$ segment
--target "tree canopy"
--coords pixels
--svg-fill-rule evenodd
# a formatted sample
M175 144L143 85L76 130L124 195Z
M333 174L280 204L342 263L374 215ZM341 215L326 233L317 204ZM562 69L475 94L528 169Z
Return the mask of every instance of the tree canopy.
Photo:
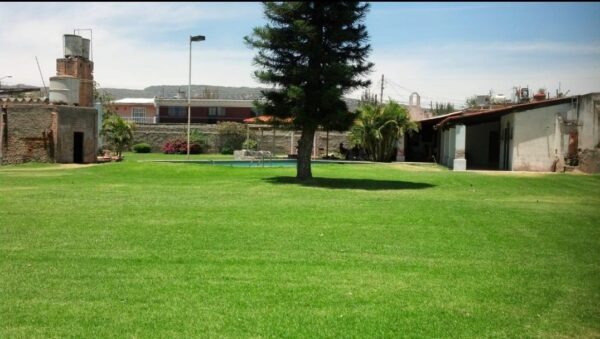
M256 27L250 36L245 37L246 44L258 50L253 63L258 67L254 74L261 83L272 85L271 89L262 91L265 101L260 104L260 110L266 114L282 118L292 118L294 127L303 131L299 141L297 179L307 179L312 177L310 159L314 134L319 125L328 130L344 131L350 127L354 119L342 97L346 93L360 87L369 85L370 81L362 78L371 71L373 64L366 60L371 48L368 42L368 35L363 22L368 11L369 4L352 1L340 1L336 2L265 2L263 6L267 24L261 27Z

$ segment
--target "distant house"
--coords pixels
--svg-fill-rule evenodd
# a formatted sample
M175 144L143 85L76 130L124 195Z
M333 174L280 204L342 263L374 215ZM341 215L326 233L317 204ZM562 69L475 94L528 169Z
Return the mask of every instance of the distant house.
M124 119L124 120L137 123L157 123L157 111L154 98L124 98L113 102L113 106L116 113Z
M245 119L256 116L254 109L253 100L210 99L191 99L191 123L206 123L213 124L222 121L228 121L241 122ZM158 123L186 123L188 119L188 104L187 99L170 99L156 98L155 103L158 113Z
M403 146L406 161L435 161L455 170L474 169L486 169L524 171L555 171L577 158L580 151L600 152L599 126L600 122L600 93L537 101L486 110L466 110L421 120L421 130L408 138Z
M188 119L188 104L187 99L181 98L127 98L114 101L113 106L116 113L126 120L138 123L154 124L159 123L187 123ZM245 119L257 116L254 110L253 100L211 99L191 99L191 123L204 123L213 124L222 121L228 121L241 122Z

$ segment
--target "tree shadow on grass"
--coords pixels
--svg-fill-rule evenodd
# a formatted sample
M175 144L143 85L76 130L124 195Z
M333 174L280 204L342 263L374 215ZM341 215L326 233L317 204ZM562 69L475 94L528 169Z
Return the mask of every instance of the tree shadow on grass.
M432 188L436 185L426 183L391 180L362 179L340 178L322 178L318 177L303 181L299 181L294 177L278 176L262 179L270 183L278 185L296 185L310 187L314 187L336 189L349 189L372 190L395 190L418 189Z

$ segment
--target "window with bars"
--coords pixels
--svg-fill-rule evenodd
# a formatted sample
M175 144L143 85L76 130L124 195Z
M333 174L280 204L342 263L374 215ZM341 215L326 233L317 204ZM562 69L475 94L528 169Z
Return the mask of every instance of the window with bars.
M132 118L134 122L142 123L145 122L146 114L146 108L142 107L133 107L132 110Z
M171 117L177 117L182 118L180 117L185 117L187 112L185 107L170 106L169 108L168 106L168 116Z

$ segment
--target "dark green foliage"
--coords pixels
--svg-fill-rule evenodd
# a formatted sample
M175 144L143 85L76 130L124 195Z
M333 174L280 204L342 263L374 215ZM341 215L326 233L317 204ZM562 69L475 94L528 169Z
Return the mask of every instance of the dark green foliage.
M361 105L358 110L359 114L354 126L351 128L351 137L353 142L363 148L367 153L370 160L382 162L393 160L394 152L396 149L398 140L407 132L416 131L418 127L417 123L411 121L408 112L405 107L401 106L393 101L383 105L379 105L368 103Z
M151 151L151 147L149 144L145 143L140 143L133 145L133 147L132 148L134 152L139 153L150 153Z
M101 134L107 142L117 154L118 158L121 158L122 152L128 148L133 141L133 137L134 125L124 120L118 114L111 114L105 117L102 126Z
M303 130L299 142L298 170L297 177L301 179L311 178L310 157L314 132L320 125L329 130L346 131L352 124L353 118L341 96L357 88L369 85L370 81L362 79L374 65L366 60L370 50L366 28L363 22L369 7L366 3L347 1L337 2L264 2L264 12L268 22L265 26L255 28L252 35L245 37L246 44L258 50L253 62L259 67L254 76L261 82L278 88L263 91L266 101L259 104L259 110L267 114L282 118L292 117L295 128Z
M247 128L244 124L233 122L220 122L217 126L217 140L216 145L219 152L223 154L233 154L233 150L241 150L243 144L247 137Z
M258 144L256 140L250 139L246 139L248 140L244 141L243 146L242 144L243 149L250 150L257 150L258 146Z
M190 132L190 143L191 145L195 144L200 145L203 149L207 149L208 147L208 139L209 139L208 135L197 129L192 129ZM187 141L187 136L186 139Z
M220 149L220 154L233 154L235 149L228 145L224 146Z
M454 105L448 102L449 103L440 103L436 102L435 105L432 105L432 112L434 116L442 115L454 112L456 110L455 109Z

